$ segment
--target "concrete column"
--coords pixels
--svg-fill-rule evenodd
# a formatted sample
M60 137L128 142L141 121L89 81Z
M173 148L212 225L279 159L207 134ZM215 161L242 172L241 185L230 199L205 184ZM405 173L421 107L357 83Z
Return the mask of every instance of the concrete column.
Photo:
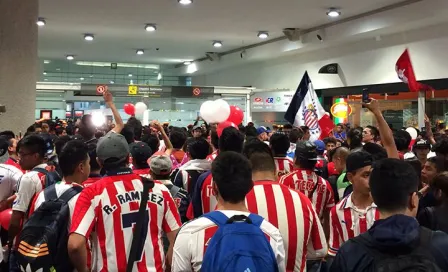
M38 38L38 32L36 22L38 15L38 0L0 0L0 104L6 105L6 113L0 114L0 131L7 130L13 130L17 135L20 131L25 132L27 127L34 123L35 117L36 86L38 67L38 58L37 54Z

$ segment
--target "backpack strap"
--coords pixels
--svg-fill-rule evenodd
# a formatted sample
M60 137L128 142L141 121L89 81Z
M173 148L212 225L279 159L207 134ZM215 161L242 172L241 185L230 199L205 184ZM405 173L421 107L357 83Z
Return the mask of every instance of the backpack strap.
M142 232L143 224L145 217L144 215L147 210L147 204L149 197L149 193L150 189L154 187L154 183L153 180L143 177L141 178L143 185L142 199L141 200L137 220L134 231L131 245L131 249L129 255L126 270L126 272L132 272L134 264L137 258L138 249L138 245L141 241L140 242Z
M75 196L81 192L83 188L80 186L73 186L64 192L58 199L63 201L67 203ZM52 186L50 187L54 187L56 186Z
M226 224L229 219L228 217L221 212L219 211L214 211L203 215L203 217L205 217L212 221L214 223L219 227Z
M46 175L49 173L46 169L42 168L35 168L31 171L35 171L40 173Z
M178 194L181 188L175 185L174 185L169 189L170 191L170 193L173 198Z
M261 225L264 220L264 218L256 214L251 213L248 218L251 220L253 225L258 227L262 226Z

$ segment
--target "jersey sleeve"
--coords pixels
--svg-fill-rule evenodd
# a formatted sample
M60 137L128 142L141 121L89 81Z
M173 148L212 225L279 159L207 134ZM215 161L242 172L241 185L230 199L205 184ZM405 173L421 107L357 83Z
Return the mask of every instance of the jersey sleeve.
M27 175L23 175L21 179L18 186L17 197L14 202L12 210L16 211L23 212L25 213L27 211L32 199L36 192L36 187L34 181L33 181L31 176Z
M29 209L29 213L28 217L32 215L36 209L38 209L40 206L45 200L44 194L42 190L34 199L31 204Z
M308 242L307 249L308 253L307 255L307 259L319 259L325 257L327 253L328 248L324 231L317 214L312 204L310 203L306 206L308 206L309 211L312 222L311 222L310 238Z
M162 228L165 233L168 233L176 230L180 228L181 224L180 216L176 205L171 195L168 191L164 192L163 193L165 201L165 212L162 225Z
M269 239L269 242L273 250L277 263L279 270L277 271L286 271L286 267L285 260L286 258L285 253L284 242L282 237L278 229L273 226L271 227L275 229L275 231L271 231L271 239ZM265 222L267 222L266 219Z
M336 206L331 209L330 214L329 221L330 219L330 228L329 247L328 254L331 256L335 256L340 247L342 242L341 239L341 233L339 233L339 229L338 226L340 226L337 215L336 210Z
M184 271L182 272L192 271L192 266L191 262L192 256L192 249L190 241L196 234L192 234L187 230L188 224L182 228L179 232L175 240L173 249L172 266L172 271Z
M326 208L329 209L336 205L335 204L335 203L333 190L330 183L326 180L325 179L326 185L326 196L327 194L326 200L327 198Z
M10 182L11 188L11 192L15 192L17 191L17 187L21 178L22 178L23 174L20 170L16 170L18 171L13 171L11 174L11 184Z
M96 211L98 203L95 200L94 186L89 186L80 193L78 198L74 207L73 214L71 222L70 233L76 233L81 235L85 237L89 237L96 219Z

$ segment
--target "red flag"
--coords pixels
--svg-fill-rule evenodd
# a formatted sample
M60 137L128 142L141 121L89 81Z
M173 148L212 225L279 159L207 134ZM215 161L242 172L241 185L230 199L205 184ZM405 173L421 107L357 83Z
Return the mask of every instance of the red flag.
M412 92L416 92L431 89L430 87L425 85L418 82L417 82L414 71L408 50L407 48L402 55L401 55L396 64L396 71L399 78L403 82L408 84L409 90Z
M319 128L320 126L321 133L319 138L322 139L329 137L335 126L333 121L332 121L330 117L327 113L323 115L321 119L318 120Z

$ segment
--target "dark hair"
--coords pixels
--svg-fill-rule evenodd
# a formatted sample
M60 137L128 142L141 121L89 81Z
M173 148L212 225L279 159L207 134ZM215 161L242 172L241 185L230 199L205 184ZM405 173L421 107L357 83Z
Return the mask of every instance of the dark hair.
M127 124L126 123L120 133L120 134L124 136L128 144L133 143L134 141L134 128Z
M155 154L158 150L160 145L160 141L158 137L154 135L150 134L149 134L142 136L142 141L148 144L148 145Z
M180 149L182 148L185 143L187 139L187 135L186 134L182 129L178 128L173 128L170 133L169 138L173 146L173 148Z
M246 196L251 190L253 188L252 173L250 163L246 157L236 152L229 151L225 152L221 152L213 162L212 165L212 172L213 180L217 187L220 195L224 201L235 204L244 201Z
M33 134L25 137L18 142L17 147L17 154L21 148L25 148L29 150L33 153L38 153L41 158L44 158L46 154L47 149L45 140L41 137L37 135Z
M409 159L403 160L407 163L412 166L412 167L417 175L419 180L421 180L421 176L422 166L421 162L416 158L415 157L411 159ZM419 189L421 189L421 183L419 183Z
M243 124L239 124L238 126L238 130L243 134L247 133L246 132L246 128Z
M362 146L362 128L353 128L349 130L347 134L347 138L350 139L350 148L351 150Z
M303 132L305 134L310 130L308 126L300 126L300 128Z
M417 192L420 181L414 169L409 163L396 159L388 159L377 161L373 164L373 169L371 173L369 183L373 199L380 211L395 212L406 209L411 194Z
M67 136L61 136L57 138L54 142L55 150L56 154L59 155L64 145L71 140L72 140L70 136L66 135Z
M363 145L363 150L371 154L373 158L373 160L377 160L384 159L388 157L386 149L379 145L375 143L365 143L367 144Z
M394 140L398 151L404 151L409 149L409 146L412 139L410 135L407 131L403 130L398 130L393 132Z
M339 123L335 126L341 126L339 127L344 128L344 125L341 123Z
M446 158L437 156L433 156L435 157L429 157L431 158L427 159L427 162L433 163L435 166L437 172L439 173L444 171L448 171L448 161Z
M270 138L270 142L271 148L274 154L277 155L282 156L286 156L286 154L290 146L290 142L288 137L284 134L278 133L274 133Z
M243 154L251 161L252 171L276 171L276 168L273 155L271 149L263 142L257 139L253 139L246 142L243 150Z
M67 130L63 127L56 127L55 132L57 136L59 136L64 132L62 131Z
M289 133L288 138L289 136L289 141L292 143L296 143L303 138L304 134L305 133L301 130L297 129L292 129Z
M0 136L2 136L5 140L10 141L10 140L15 138L15 135L13 131L2 131L1 133L0 131Z
M246 137L255 137L259 136L257 134L257 129L253 126L249 126L249 124L246 128L246 132L245 133Z
M142 136L142 129L143 127L141 121L134 117L130 117L127 122L126 125L130 126L132 128L133 132L133 136L135 140L140 141Z
M448 156L448 139L444 137L445 138L440 139L440 141L437 141L432 150L434 152L438 154L446 156L447 154Z
M228 127L223 130L223 131L220 138L219 139L219 148L220 152L231 151L241 153L243 148L244 141L244 137L236 128L232 127Z
M214 130L211 130L211 134L210 139L211 143L215 149L219 149L219 137L216 130L212 129Z
M194 138L194 140L188 143L187 148L188 152L190 155L192 159L206 159L209 154L210 149L210 145L208 143L204 138L200 137L201 138Z
M448 172L444 171L436 175L433 180L432 185L435 188L441 190L444 195L444 198L448 198Z
M328 143L333 143L335 145L337 144L337 140L335 138L331 137L326 137L328 138L324 138L323 141L326 146Z
M85 141L92 139L94 136L96 131L95 127L92 122L92 117L90 114L86 114L82 116L81 121L79 127L78 133L83 137Z
M59 166L62 172L63 176L73 175L77 166L81 163L88 159L88 147L83 141L79 140L73 140L66 143L63 147L59 155L58 156Z
M380 136L378 128L374 126L369 125L365 127L369 129L370 129L371 134L372 134L375 141L377 141L378 140Z
M282 127L285 129L293 129L293 126L290 124L286 124Z
M97 160L97 156L96 149L97 145L92 143L93 144L88 144L88 150L90 159L90 163L91 171L97 171L101 169L101 167L98 163Z

